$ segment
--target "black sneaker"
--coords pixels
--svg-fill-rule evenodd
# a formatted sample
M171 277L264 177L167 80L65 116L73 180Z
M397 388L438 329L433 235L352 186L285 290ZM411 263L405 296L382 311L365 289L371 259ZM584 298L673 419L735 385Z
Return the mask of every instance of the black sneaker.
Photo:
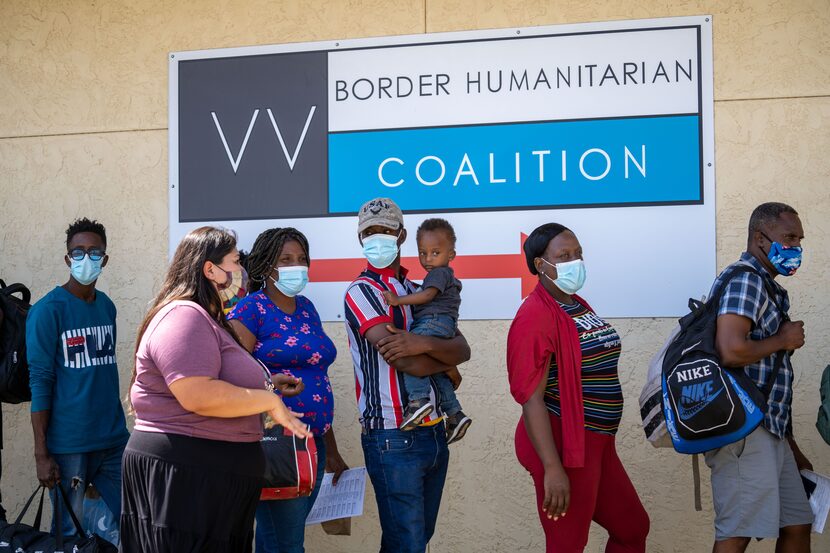
M453 415L447 416L446 425L447 445L452 444L462 439L465 435L467 430L472 422L472 420L461 411L459 411Z
M427 416L433 412L434 408L433 404L427 399L418 399L410 401L407 405L403 414L403 421L399 429L403 431L408 431L413 429L419 425Z

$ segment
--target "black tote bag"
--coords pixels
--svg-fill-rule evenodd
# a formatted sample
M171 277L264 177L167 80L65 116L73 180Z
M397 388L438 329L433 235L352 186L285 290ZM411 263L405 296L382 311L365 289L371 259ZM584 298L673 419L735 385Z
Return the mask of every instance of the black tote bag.
M14 523L0 522L0 553L36 553L117 553L117 547L99 536L86 537L79 521L68 501L62 486L58 484L55 491L60 497L73 521L78 536L65 537L61 535L53 536L49 533L40 530L42 520L44 497L46 488L40 485L30 497L16 519ZM24 524L22 520L38 493L40 494L38 506L33 525ZM55 526L58 530L62 527L62 512L59 508L54 510Z

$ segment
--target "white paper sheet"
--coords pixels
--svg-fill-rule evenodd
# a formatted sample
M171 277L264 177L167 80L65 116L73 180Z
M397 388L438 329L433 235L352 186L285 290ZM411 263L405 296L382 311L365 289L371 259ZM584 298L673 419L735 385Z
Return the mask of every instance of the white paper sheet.
M306 525L316 524L330 520L362 515L365 495L366 473L365 466L347 470L342 473L337 485L332 485L333 473L326 473L322 481L320 491L306 521Z
M801 475L805 478L816 484L816 488L809 496L810 505L815 516L812 527L812 531L816 533L823 533L830 508L830 479L826 476L807 470L802 470Z

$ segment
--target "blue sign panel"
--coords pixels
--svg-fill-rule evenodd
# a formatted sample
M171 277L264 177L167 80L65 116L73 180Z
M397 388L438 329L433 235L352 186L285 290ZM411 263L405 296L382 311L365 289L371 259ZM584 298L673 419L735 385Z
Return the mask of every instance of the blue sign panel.
M669 116L391 130L333 133L329 135L329 213L355 213L365 198L388 196L410 211L455 211L627 205L692 204L703 202L700 151L700 120L698 115Z

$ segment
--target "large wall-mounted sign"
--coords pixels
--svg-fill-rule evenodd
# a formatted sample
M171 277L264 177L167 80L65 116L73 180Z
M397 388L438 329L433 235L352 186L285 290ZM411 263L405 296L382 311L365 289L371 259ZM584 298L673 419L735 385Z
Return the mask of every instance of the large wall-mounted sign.
M690 17L408 36L172 53L170 57L170 251L188 230L204 224L219 224L238 230L242 248L249 248L259 231L274 226L296 226L310 237L313 261L309 293L327 321L341 317L343 289L362 266L354 216L361 203L379 195L393 198L406 213L406 227L413 231L423 218L442 215L455 225L459 240L456 273L465 281L462 318L493 319L510 318L532 283L521 254L521 237L543 222L557 221L571 227L583 243L589 276L585 293L605 317L672 316L683 313L687 297L705 292L715 272L714 160L711 19ZM419 273L413 232L404 249L407 264Z

